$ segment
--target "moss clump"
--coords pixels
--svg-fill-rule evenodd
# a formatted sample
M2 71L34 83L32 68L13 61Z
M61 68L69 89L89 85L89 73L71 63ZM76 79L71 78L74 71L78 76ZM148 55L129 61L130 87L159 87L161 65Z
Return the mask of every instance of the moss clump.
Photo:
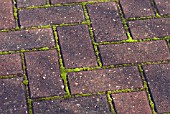
M29 81L27 80L23 80L23 84L27 86L29 83Z

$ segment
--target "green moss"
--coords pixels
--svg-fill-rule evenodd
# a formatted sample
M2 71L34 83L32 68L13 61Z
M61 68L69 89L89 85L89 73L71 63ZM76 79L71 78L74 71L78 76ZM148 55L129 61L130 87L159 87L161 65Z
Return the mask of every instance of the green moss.
M158 18L161 18L161 15L160 14L156 12L155 16Z
M144 76L144 71L141 65L138 65L138 68L141 75L141 77L143 81L143 85L148 97L149 103L153 114L157 114L157 112L155 110L155 105L153 101L152 100L151 96L149 92L148 84Z
M9 75L5 76L0 76L0 79L8 79L13 78L17 78L17 76L15 75Z
M28 85L29 81L27 80L23 80L23 84L26 85Z
M153 19L157 17L151 16L144 16L146 17L142 17L130 18L126 19L129 21L140 20Z
M70 96L70 91L68 85L67 77L67 73L63 64L63 62L60 48L58 39L58 35L56 29L57 29L56 26L51 27L53 28L53 32L55 39L56 47L58 54L59 58L60 72L61 77L64 83L66 93L67 93L66 97L70 97L71 95Z
M113 99L112 99L110 94L112 93L109 92L105 95L107 95L107 99L108 103L110 106L111 112L112 114L116 114L116 112L113 105Z
M50 0L46 0L46 5L50 5Z
M27 99L28 107L29 110L29 114L33 114L32 103L32 99L28 98Z
M16 7L14 5L13 12L14 17L18 22L18 12L17 14L18 11Z
M46 50L49 50L49 47L44 47L42 48L38 49L44 51Z
M76 97L88 97L93 95L94 94L90 94L86 93L88 94L79 94L73 95Z
M46 101L51 100L61 99L59 100L64 99L62 96L52 96L50 97L39 98L32 100L35 101L41 101L48 100Z
M100 59L99 54L98 47L95 45L95 43L96 45L93 31L93 27L92 29L90 19L88 12L87 11L86 4L84 1L82 4L84 12L84 15L86 20L88 24L88 27L91 39L92 39L93 46L97 60L98 65L101 67L102 65L102 63Z
M122 10L120 6L120 3L118 1L118 8L121 19L121 20L123 24L124 29L127 35L128 39L127 41L129 42L133 42L133 39L130 33L129 28L127 24L127 20L123 17L125 17Z

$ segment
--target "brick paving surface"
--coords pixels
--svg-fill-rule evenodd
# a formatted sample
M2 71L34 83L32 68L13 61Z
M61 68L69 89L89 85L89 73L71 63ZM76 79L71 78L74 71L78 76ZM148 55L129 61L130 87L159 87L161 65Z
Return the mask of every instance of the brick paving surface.
M136 0L44 0L1 0L0 3L0 114L169 114L170 112L170 28L170 4L169 0L142 0L144 1Z

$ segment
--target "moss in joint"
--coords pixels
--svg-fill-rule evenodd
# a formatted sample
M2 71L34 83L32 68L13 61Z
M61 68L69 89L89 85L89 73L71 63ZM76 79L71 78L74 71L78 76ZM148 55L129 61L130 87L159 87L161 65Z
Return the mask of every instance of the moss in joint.
M28 86L29 82L28 80L23 80L23 84L26 86Z
M116 111L113 105L113 99L111 97L111 92L107 92L107 95L106 93L108 104L110 105L110 109L112 114L116 114Z
M122 20L123 26L128 38L128 41L133 42L133 39L130 33L129 28L127 24L127 22L125 18L124 19L124 15L119 2L118 3L118 8L121 19Z
M31 100L28 96L27 98L27 102L29 111L29 114L33 114L32 105L32 98Z
M8 79L13 78L17 78L17 76L15 75L10 75L6 76L0 76L0 79Z
M12 0L13 6L13 15L16 22L16 28L14 29L19 30L20 29L19 25L18 14L18 10L16 6L16 0Z
M60 74L63 81L64 82L65 90L67 94L65 97L70 97L71 95L68 85L67 77L67 73L64 66L63 62L60 48L59 44L59 40L57 32L57 30L56 26L54 26L52 27L55 40L57 52L58 52L59 60L60 70Z
M94 44L96 44L95 41L93 30L93 28L91 26L90 18L88 12L87 13L86 3L84 2L82 2L82 6L84 11L84 15L86 20L88 24L89 33L92 40L93 46L97 60L97 62L100 67L103 66L101 61L100 58L98 49L97 45Z
M149 92L149 89L148 84L144 76L144 71L141 65L138 65L138 68L141 75L141 77L143 81L143 85L148 97L149 103L153 114L157 114L157 112L155 110L155 105L153 101L152 100L151 96Z

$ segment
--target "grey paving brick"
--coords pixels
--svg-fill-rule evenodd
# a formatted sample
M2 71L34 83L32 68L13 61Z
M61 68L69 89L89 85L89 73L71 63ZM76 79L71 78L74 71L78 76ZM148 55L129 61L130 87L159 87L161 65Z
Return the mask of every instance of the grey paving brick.
M99 3L91 5L87 5L87 6L91 21L95 36L96 41L98 42L111 41L115 41L120 40L127 39L126 34L123 28L123 25L119 16L119 14L117 8L117 4L114 2L109 2L107 3Z
M22 85L22 80L24 79L20 78L16 78L14 79L0 79L0 102L1 100L0 105L0 113L3 114L26 114L28 113L27 108L25 94L26 96L25 92L25 88L23 84Z
M85 93L90 93L102 91L114 90L125 89L134 88L138 88L143 87L141 78L140 77L137 67L124 67L124 68L106 69L90 71L84 71L73 73L68 73L68 79L71 91L72 94Z
M95 55L91 40L88 30L88 27L85 25L78 25L78 26L60 27L57 28L59 36L59 42L60 40L62 55L63 53L64 64L66 68L83 67L92 66L96 66L97 64Z
M31 30L24 30L18 31L4 32L0 32L0 51L18 50L20 50L24 48L24 49L28 49L44 47L54 47L54 41L53 34L51 29L35 29Z
M102 59L104 65L120 64L127 63L138 63L152 61L157 61L166 60L170 59L170 55L168 47L165 41L161 41L162 40L158 41L151 41L147 42L133 43L126 43L118 44L112 45L114 44L106 45L100 45L99 47Z
M23 7L32 6L45 5L46 4L46 0L16 0L17 2L17 6L19 7Z
M122 6L124 13L126 17L126 18L133 17L138 17L145 16L154 15L154 12L153 11L149 0L141 0L143 1L137 0L120 0L120 2Z
M69 23L76 22L80 22L84 21L84 16L82 6L78 5L74 5L76 6L64 6L56 7L42 8L26 10L21 10L19 11L20 23L22 27L33 26L39 26L53 24Z
M163 19L158 19L144 20L130 21L129 24L130 29L132 33L133 38L136 39L143 39L147 38L162 37L169 36L170 34L170 29L169 31L170 25L170 19L168 18L161 18Z
M89 96L89 97L71 98L72 99L61 100L57 100L47 101L37 102L33 103L34 109L35 114L68 114L111 114L109 107L107 103L107 98L104 96Z
M144 69L147 80L151 91L151 93L153 97L154 102L155 102L158 113L169 112L170 112L170 64L157 64L153 65L148 65L144 66Z
M43 97L57 95L63 95L65 94L64 90L64 86L62 80L60 76L57 51L55 50L48 50L50 51L45 51L29 52L25 53L26 62L28 75L30 89L31 93L31 97Z
M160 13L163 14L170 14L170 1L168 0L163 0L165 1L159 0L155 0L157 6Z
M0 55L0 76L15 75L19 75L23 73L22 68L21 62L21 58L19 54L11 54L7 55Z
M152 114L149 103L146 93L143 91L139 92L135 92L125 93L112 94L113 100L114 103L116 108L116 112L119 114Z
M15 20L13 15L12 2L11 0L1 0L0 3L0 29L15 28Z
M51 0L52 5L53 4L65 3L69 3L80 2L91 1L93 0Z

